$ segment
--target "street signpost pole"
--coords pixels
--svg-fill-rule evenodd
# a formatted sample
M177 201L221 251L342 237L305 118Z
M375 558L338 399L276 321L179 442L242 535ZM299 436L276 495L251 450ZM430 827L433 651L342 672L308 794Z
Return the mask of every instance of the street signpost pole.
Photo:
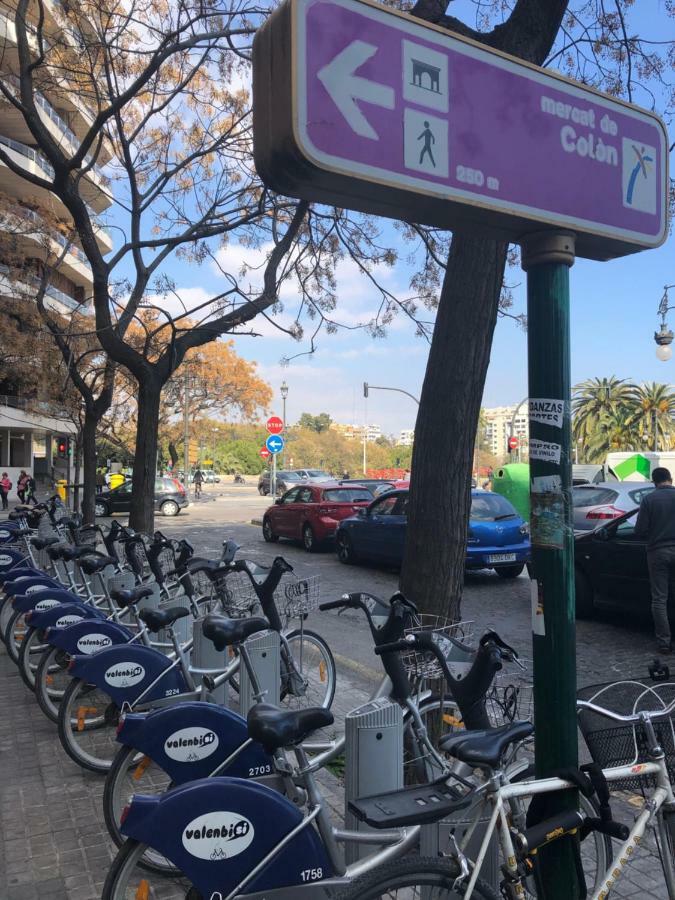
M272 458L271 490L271 495L273 499L273 503L276 499L276 491L277 469L277 454L275 453Z
M574 569L574 542L571 501L571 426L569 269L574 263L574 236L555 232L533 236L522 245L522 266L527 271L529 399L532 563L532 609L535 721L535 759L537 776L546 776L559 769L577 767L576 676ZM579 896L573 856L572 837L556 842L553 850L542 849L538 855L546 900L574 900ZM560 805L577 803L575 791L566 796L555 794Z

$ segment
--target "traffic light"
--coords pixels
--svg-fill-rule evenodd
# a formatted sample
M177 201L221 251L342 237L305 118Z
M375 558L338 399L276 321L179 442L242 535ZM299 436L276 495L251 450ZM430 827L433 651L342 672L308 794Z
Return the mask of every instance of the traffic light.
M58 457L62 459L67 458L68 452L68 441L67 437L63 436L59 436L57 439L57 449Z

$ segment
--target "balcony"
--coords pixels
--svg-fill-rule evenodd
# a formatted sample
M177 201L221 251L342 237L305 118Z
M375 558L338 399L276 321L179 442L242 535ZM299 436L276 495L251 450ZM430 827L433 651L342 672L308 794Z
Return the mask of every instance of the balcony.
M62 219L69 219L69 214L55 195L22 179L0 161L0 190L27 202L53 210L56 217ZM14 163L32 174L52 180L54 174L52 166L42 154L21 142L0 135L0 144L6 148ZM97 242L102 253L108 253L112 249L113 243L111 235L99 218L99 212L88 203L89 197L83 196L96 233ZM84 189L81 194L86 195Z
M12 225L9 229L22 253L28 258L37 258L47 262L62 256L62 250L67 248L67 252L59 264L57 270L77 285L89 291L92 283L92 271L86 256L81 248L56 229L47 227L41 216L33 210L25 207L10 210L16 222L16 231L12 233ZM25 223L35 224L33 232Z
M22 299L31 301L35 299L35 295L40 285L40 279L36 276L27 274L24 280L9 280L9 267L0 263L0 294L12 297L18 296ZM45 291L45 295L48 300L45 305L62 315L67 315L68 312L77 310L80 314L91 314L90 298L80 304L74 298L53 285L48 285Z

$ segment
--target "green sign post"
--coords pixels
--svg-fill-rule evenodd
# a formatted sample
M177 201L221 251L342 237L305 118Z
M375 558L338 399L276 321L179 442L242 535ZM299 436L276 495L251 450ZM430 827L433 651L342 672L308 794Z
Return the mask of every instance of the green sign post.
M530 237L522 246L522 265L527 273L530 464L530 489L533 578L531 582L535 710L536 768L538 776L550 775L554 770L577 766L575 607L574 584L574 540L570 497L572 452L570 410L571 401L569 268L574 264L574 235L551 232ZM538 855L548 900L574 900L579 896L570 837ZM576 803L575 791L568 796L560 794L552 798L551 815L559 807Z

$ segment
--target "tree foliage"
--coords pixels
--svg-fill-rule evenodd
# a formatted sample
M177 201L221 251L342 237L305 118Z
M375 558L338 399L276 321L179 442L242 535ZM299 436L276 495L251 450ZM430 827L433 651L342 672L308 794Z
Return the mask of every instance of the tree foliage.
M298 424L301 428L305 428L320 433L326 431L330 428L332 420L329 414L324 412L317 415L313 415L309 413L303 412L299 419Z

